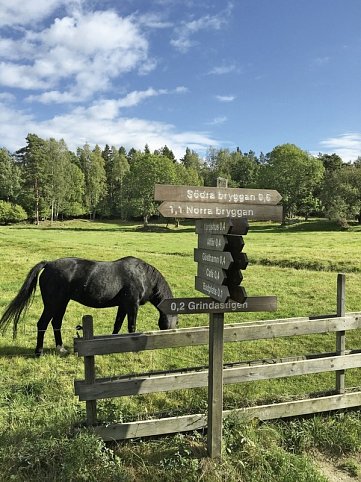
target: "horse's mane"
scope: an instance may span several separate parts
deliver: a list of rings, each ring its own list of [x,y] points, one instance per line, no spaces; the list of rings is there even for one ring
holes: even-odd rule
[[[157,300],[158,298],[159,302],[165,298],[172,298],[172,292],[170,287],[168,283],[165,278],[158,269],[151,265],[147,263],[145,263],[147,273],[150,278],[154,283],[154,290],[153,295]]]

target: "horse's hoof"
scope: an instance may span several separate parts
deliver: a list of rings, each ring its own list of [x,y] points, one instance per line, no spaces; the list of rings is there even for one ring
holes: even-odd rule
[[[43,356],[43,351],[42,349],[40,350],[35,350],[35,356],[38,358],[42,356]]]
[[[57,344],[56,349],[58,352],[60,356],[65,356],[69,354],[69,351],[61,345],[58,345]]]

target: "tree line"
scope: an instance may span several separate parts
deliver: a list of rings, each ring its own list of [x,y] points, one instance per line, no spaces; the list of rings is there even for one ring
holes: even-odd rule
[[[84,216],[91,218],[116,218],[124,220],[143,218],[145,225],[151,216],[157,214],[157,203],[153,201],[154,184],[159,183],[201,186],[216,186],[217,178],[227,178],[229,187],[274,189],[280,192],[284,209],[284,220],[293,216],[303,216],[307,219],[310,215],[325,216],[344,225],[349,220],[358,220],[361,224],[361,156],[353,163],[344,163],[337,154],[321,154],[314,156],[293,144],[277,145],[270,153],[257,156],[253,151],[243,152],[238,148],[236,150],[209,148],[204,159],[194,151],[187,148],[183,157],[178,160],[167,146],[152,152],[146,144],[143,150],[119,148],[107,145],[102,150],[97,144],[93,149],[87,143],[75,152],[69,150],[64,140],[43,139],[35,134],[27,134],[25,146],[12,154],[5,148],[0,148],[0,223],[7,223],[28,219],[38,223],[44,219],[54,220]]]

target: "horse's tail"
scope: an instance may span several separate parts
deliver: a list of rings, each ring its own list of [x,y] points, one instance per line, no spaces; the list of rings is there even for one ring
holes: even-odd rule
[[[13,337],[16,338],[17,332],[17,326],[22,313],[25,312],[30,305],[36,289],[38,276],[39,272],[44,268],[48,261],[41,261],[30,270],[22,286],[15,298],[10,303],[3,314],[0,320],[0,330],[4,335],[4,333],[13,319]]]

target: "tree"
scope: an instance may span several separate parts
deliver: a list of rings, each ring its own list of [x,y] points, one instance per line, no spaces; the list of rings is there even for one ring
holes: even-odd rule
[[[19,205],[0,200],[0,223],[5,224],[14,223],[23,221],[27,219],[27,214],[23,208]]]
[[[322,202],[326,215],[331,219],[339,222],[345,224],[348,219],[357,219],[361,222],[361,168],[357,165],[347,164],[343,164],[341,168],[331,171],[326,171],[325,174],[319,196]]]
[[[204,167],[204,162],[196,152],[187,147],[186,150],[184,157],[180,159],[180,163],[187,169],[191,169],[197,172],[198,176],[202,178],[202,171]]]
[[[216,186],[218,177],[222,177],[227,179],[229,181],[229,185],[232,186],[235,184],[232,179],[232,166],[233,168],[232,156],[229,149],[217,149],[213,147],[210,147],[207,152],[206,157],[206,167],[203,171],[204,181],[205,179],[205,185],[212,186]]]
[[[306,197],[313,196],[315,189],[319,184],[323,176],[324,168],[320,159],[314,157],[293,144],[284,144],[274,148],[269,155],[267,162],[261,166],[259,178],[260,187],[277,190],[282,195],[283,213],[283,222],[291,215],[297,213],[297,209],[301,206],[303,201]]]
[[[78,154],[79,164],[84,175],[85,184],[84,189],[84,204],[92,220],[95,219],[96,213],[100,203],[106,194],[106,180],[105,163],[99,146],[96,146],[92,152],[89,145],[85,144],[83,147],[78,149]]]
[[[321,161],[326,171],[329,173],[336,171],[337,171],[342,168],[343,164],[342,158],[336,154],[323,154],[319,153],[318,157]]]
[[[49,199],[50,195],[49,186],[49,171],[47,168],[47,163],[46,142],[35,134],[28,134],[26,138],[27,143],[26,147],[17,152],[22,165],[22,171],[24,183],[22,196],[24,205],[29,209],[28,213],[34,217],[36,224],[39,224],[40,214],[47,215],[49,208]]]
[[[7,149],[1,147],[0,152],[0,199],[7,201],[14,201],[19,193],[21,184],[20,173],[20,168],[16,165],[14,160]]]
[[[61,213],[67,216],[80,216],[86,213],[86,210],[83,201],[85,190],[85,180],[83,172],[77,164],[73,162],[70,162],[67,173],[67,186],[66,195],[64,199],[62,204]]]
[[[231,170],[230,174],[233,181],[240,187],[245,187],[249,188],[255,185],[257,179],[258,169],[259,167],[257,157],[253,151],[249,151],[249,153],[242,154],[242,152],[238,149],[231,154]]]
[[[124,179],[129,170],[129,165],[125,150],[121,149],[117,150],[114,146],[106,151],[106,157],[103,150],[102,156],[105,160],[106,184],[107,184],[106,197],[104,201],[103,213],[115,216],[119,215],[122,220],[124,217],[123,201],[124,195]]]
[[[79,188],[72,183],[71,172],[71,156],[65,143],[64,140],[57,141],[52,138],[46,141],[46,145],[47,167],[49,183],[50,205],[50,217],[51,221],[58,219],[59,214],[62,212],[70,193],[69,187],[76,190]]]
[[[176,171],[174,162],[167,157],[154,154],[139,153],[133,157],[129,172],[126,177],[127,209],[129,214],[133,216],[142,216],[144,225],[148,224],[149,217],[157,213],[157,204],[154,200],[154,184],[159,183],[175,184],[176,178]]]
[[[175,156],[172,150],[167,147],[167,145],[166,145],[160,150],[160,154],[165,157],[166,157],[174,162],[176,161]]]

